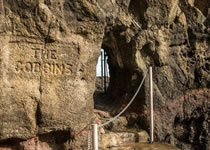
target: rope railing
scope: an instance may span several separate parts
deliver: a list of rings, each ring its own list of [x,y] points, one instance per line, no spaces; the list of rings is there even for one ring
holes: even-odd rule
[[[144,76],[138,88],[133,96],[130,101],[125,108],[121,111],[114,117],[112,118],[108,121],[100,125],[94,124],[92,125],[93,133],[92,139],[93,143],[93,150],[98,150],[98,128],[103,127],[117,119],[117,118],[123,114],[132,103],[136,97],[140,90],[146,78],[148,71],[147,71]],[[150,136],[151,141],[150,142],[152,143],[154,139],[154,135],[153,134],[154,130],[153,115],[153,89],[152,72],[152,67],[150,67],[149,70],[150,89],[150,121],[151,119],[150,128]],[[91,139],[91,132],[89,132],[88,139],[88,150],[91,150],[91,141],[90,143]]]
[[[105,126],[110,123],[117,119],[117,118],[123,114],[132,103],[136,97],[142,86],[144,81],[145,81],[145,79],[147,75],[147,72],[149,71],[147,71],[142,80],[137,90],[130,101],[124,109],[114,117],[108,121],[98,126],[98,128]]]

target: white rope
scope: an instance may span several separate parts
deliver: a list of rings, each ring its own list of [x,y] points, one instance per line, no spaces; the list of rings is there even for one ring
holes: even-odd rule
[[[125,111],[131,104],[134,100],[142,86],[145,79],[147,75],[148,71],[147,71],[142,80],[136,92],[126,107],[117,115],[113,118],[106,122],[98,126],[98,127],[102,127],[112,122],[118,118],[121,114],[125,112]]]

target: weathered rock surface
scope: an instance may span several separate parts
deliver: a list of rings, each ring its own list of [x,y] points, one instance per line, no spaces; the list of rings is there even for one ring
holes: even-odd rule
[[[184,150],[208,150],[210,143],[209,131],[210,97],[209,91],[210,85],[210,4],[208,0],[161,0],[157,1],[151,0],[80,0],[76,1],[66,0],[55,1],[51,0],[1,0],[0,18],[0,141],[7,140],[24,140],[49,134],[56,140],[58,133],[68,132],[70,136],[61,141],[53,149],[81,149],[87,137],[86,130],[80,134],[73,134],[83,129],[94,120],[93,109],[93,96],[95,83],[95,68],[101,47],[105,49],[109,57],[110,75],[110,85],[108,90],[110,109],[114,115],[126,104],[133,95],[148,67],[153,66],[154,70],[155,114],[156,124],[155,139],[159,141],[165,141],[178,146]],[[149,130],[148,108],[149,88],[148,79],[131,107],[124,115],[127,119],[127,127]],[[46,137],[45,141],[49,146],[52,141]]]
[[[96,62],[104,33],[102,23],[93,20],[81,21],[77,17],[77,12],[73,13],[71,6],[76,5],[79,7],[86,4],[80,2],[60,1],[61,2],[49,1],[17,1],[3,0],[4,14],[1,14],[1,23],[0,34],[1,48],[0,52],[1,66],[0,102],[1,106],[0,111],[1,120],[0,125],[0,139],[17,138],[26,139],[38,134],[42,134],[60,130],[81,130],[90,122],[93,108],[92,94],[94,90],[95,68]]]

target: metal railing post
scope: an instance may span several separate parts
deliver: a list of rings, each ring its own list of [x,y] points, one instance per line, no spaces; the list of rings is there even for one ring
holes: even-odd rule
[[[98,125],[97,124],[93,124],[93,150],[98,150]]]
[[[104,49],[104,91],[106,94],[106,73],[107,75],[106,70],[106,64],[107,66],[106,61],[106,53]]]
[[[152,71],[152,67],[150,67],[149,70],[149,76],[150,90],[150,143],[153,143],[154,139],[154,125],[153,110],[153,78]]]
[[[104,88],[103,85],[104,85],[103,72],[103,52],[101,50],[101,80],[102,90]]]

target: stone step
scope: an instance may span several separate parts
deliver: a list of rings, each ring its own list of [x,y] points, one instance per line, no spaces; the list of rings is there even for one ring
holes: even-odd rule
[[[155,143],[151,144],[147,143],[132,143],[134,144],[125,145],[117,147],[113,147],[108,150],[181,150],[173,146],[167,144]]]
[[[122,145],[133,143],[144,143],[148,142],[149,138],[149,136],[146,131],[142,130],[142,131],[135,132],[121,131],[114,132],[110,131],[103,133],[102,131],[101,134],[99,136],[99,144],[100,150],[106,150],[112,148],[120,147]]]

